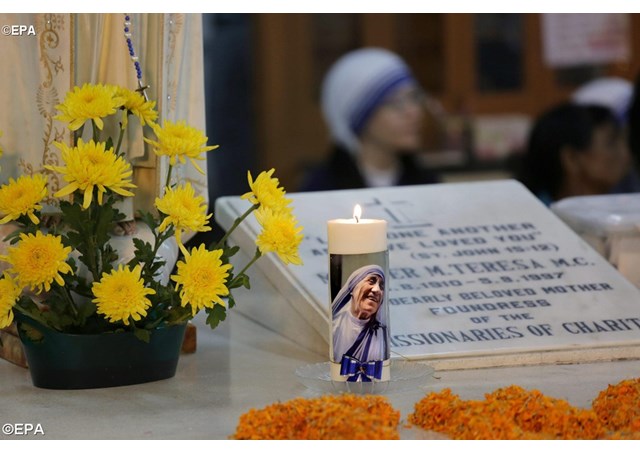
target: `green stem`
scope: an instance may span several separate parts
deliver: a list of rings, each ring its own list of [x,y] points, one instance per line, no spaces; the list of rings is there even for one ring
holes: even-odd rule
[[[93,281],[97,282],[100,278],[97,253],[97,242],[95,228],[93,228],[90,235],[87,239],[89,243],[87,249],[89,268],[91,272],[93,277]],[[89,220],[88,218],[89,225],[97,225],[97,219],[93,219],[92,212],[96,209],[93,202],[87,211],[89,214]]]
[[[145,329],[153,329],[160,325],[166,318],[166,316],[162,316],[152,323],[145,326]]]
[[[120,150],[124,135],[125,129],[121,127],[120,130],[118,140],[115,151],[116,156],[117,155],[119,155],[119,150]],[[125,109],[124,113],[125,116],[127,114]]]
[[[220,240],[214,246],[213,250],[221,248],[228,238],[232,233],[244,220],[249,214],[259,208],[260,204],[252,204],[252,206],[241,216],[236,219],[230,228]]]
[[[152,252],[152,256],[156,257],[158,253],[160,247],[171,235],[164,234],[159,234],[156,230],[152,230],[154,238],[154,244]],[[142,272],[146,275],[148,275],[148,279],[146,277],[144,281],[149,280],[153,280],[154,276],[147,270],[151,268],[148,262],[142,262],[141,265]]]
[[[78,318],[79,312],[77,307],[70,293],[69,289],[65,286],[61,288],[63,295],[65,299],[68,303],[76,319]]]
[[[192,315],[189,311],[182,316],[173,322],[172,324],[180,324],[192,318]]]
[[[173,167],[172,165],[169,165],[169,169],[167,175],[167,176],[165,184],[165,188],[169,188],[170,186],[171,175]]]
[[[96,144],[99,140],[99,130],[95,121],[93,119],[92,121],[93,139]]]
[[[74,131],[73,136],[73,146],[77,146],[78,141],[82,136],[84,128],[84,125],[82,125],[78,130]]]
[[[262,256],[262,254],[259,249],[260,248],[256,248],[256,251],[253,258],[248,262],[245,266],[233,279],[227,286],[229,287],[233,287],[236,282],[241,278],[250,267],[252,265]]]

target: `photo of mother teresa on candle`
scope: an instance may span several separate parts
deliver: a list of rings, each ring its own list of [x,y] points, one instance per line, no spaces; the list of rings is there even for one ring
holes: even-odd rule
[[[385,291],[385,277],[383,269],[377,265],[368,265],[359,268],[351,274],[332,302],[332,340],[333,354],[332,358],[335,363],[340,363],[342,376],[349,376],[349,381],[355,380],[369,381],[373,378],[381,379],[383,361],[388,359],[390,355],[387,337],[387,309],[384,305]]]

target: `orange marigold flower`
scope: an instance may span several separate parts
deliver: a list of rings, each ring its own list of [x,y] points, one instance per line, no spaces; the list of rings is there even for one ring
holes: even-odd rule
[[[394,440],[399,439],[398,427],[400,420],[400,412],[394,409],[384,397],[371,395],[362,396],[350,394],[336,395],[328,395],[312,399],[298,398],[282,403],[276,403],[259,410],[253,409],[241,415],[236,431],[231,439],[262,440],[377,440],[381,439]]]
[[[449,389],[445,389],[438,393],[430,393],[415,405],[414,411],[409,418],[410,422],[425,429],[440,432],[454,439],[480,440],[551,439],[598,439],[606,434],[600,421],[592,410],[573,407],[566,401],[545,396],[538,390],[529,391],[517,386],[509,386],[485,395],[485,399],[480,401],[463,401]]]
[[[609,385],[608,388],[600,392],[593,402],[592,405],[594,411],[605,426],[611,431],[640,432],[640,378],[636,378],[622,381],[614,385]]]

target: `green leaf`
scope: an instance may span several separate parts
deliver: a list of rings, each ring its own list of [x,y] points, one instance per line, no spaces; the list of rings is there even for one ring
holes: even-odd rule
[[[148,225],[151,230],[152,231],[156,231],[159,225],[159,224],[156,220],[156,219],[150,212],[146,212],[139,210],[138,212],[138,216],[142,222],[143,222]]]
[[[235,306],[235,299],[231,293],[229,293],[228,297],[227,295],[228,305],[229,310]]]
[[[229,258],[235,255],[240,249],[240,247],[239,246],[235,246],[231,247],[226,246],[224,249],[223,254]]]
[[[133,242],[136,250],[141,256],[148,257],[153,257],[153,250],[151,244],[138,238],[133,237]]]
[[[4,241],[6,241],[13,245],[14,244],[19,240],[19,234],[25,232],[20,229],[16,229],[4,237]]]
[[[95,314],[97,310],[97,307],[95,303],[87,302],[88,303],[81,304],[78,308],[79,315],[82,320],[83,324],[85,319]]]
[[[230,276],[227,285],[228,289],[235,289],[240,287],[244,287],[250,290],[250,280],[249,276],[245,274],[242,274],[236,277]]]
[[[136,337],[142,341],[149,344],[151,335],[149,330],[136,328],[134,326],[134,330],[133,332]]]
[[[205,309],[208,315],[206,321],[206,323],[212,328],[210,329],[215,329],[220,323],[226,319],[226,308],[219,304],[214,304],[213,308],[209,308]]]

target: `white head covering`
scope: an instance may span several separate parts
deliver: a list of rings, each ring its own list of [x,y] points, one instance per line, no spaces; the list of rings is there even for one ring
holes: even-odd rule
[[[609,108],[619,121],[625,121],[633,94],[633,85],[630,81],[617,77],[603,77],[591,81],[578,88],[572,95],[573,102],[579,105],[594,105]]]
[[[388,93],[402,85],[416,82],[404,61],[395,54],[387,50],[379,48],[366,48],[350,52],[341,57],[330,69],[325,77],[322,85],[321,100],[321,106],[326,121],[330,129],[332,139],[352,152],[356,151],[359,145],[357,137],[375,109]]]

